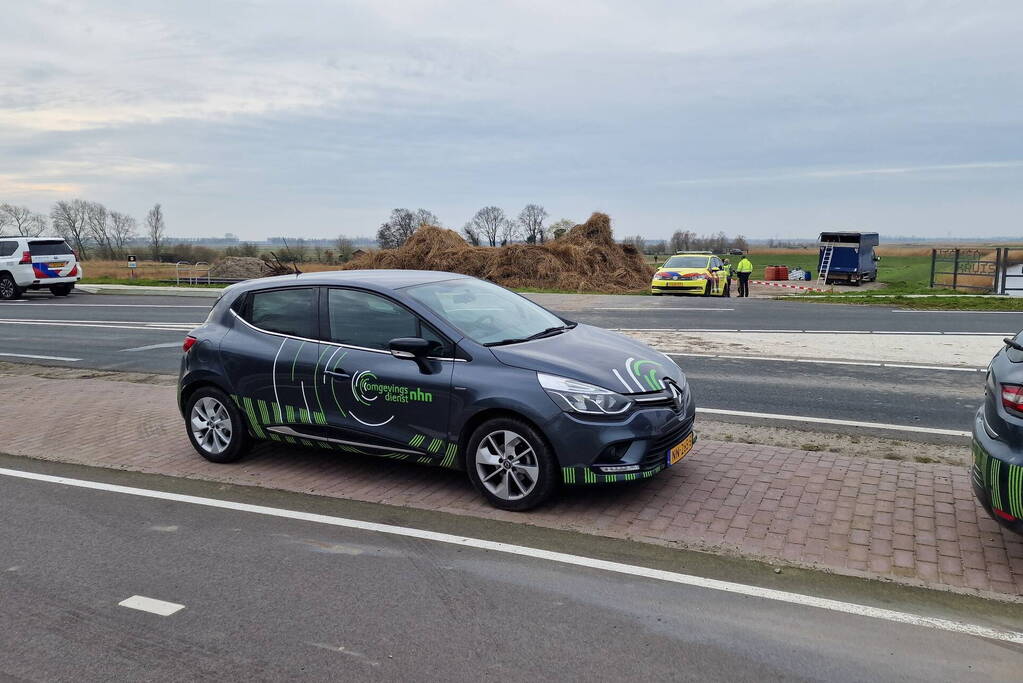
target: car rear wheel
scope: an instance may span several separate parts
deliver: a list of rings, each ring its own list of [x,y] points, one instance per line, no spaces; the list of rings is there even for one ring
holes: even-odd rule
[[[55,285],[50,287],[50,291],[54,296],[61,297],[67,296],[71,293],[73,289],[73,285],[69,284],[62,284],[60,285]]]
[[[557,485],[557,462],[542,436],[529,424],[513,418],[498,418],[489,420],[478,427],[470,438],[466,464],[470,479],[474,485],[493,506],[509,510],[524,511],[540,505],[555,492]]]
[[[226,463],[235,462],[245,455],[249,446],[249,440],[241,413],[225,393],[214,387],[204,387],[195,392],[189,399],[185,410],[187,433],[190,441],[197,452],[207,460],[217,463]]]
[[[7,300],[17,299],[21,297],[23,291],[16,283],[10,274],[6,273],[0,276],[0,299]]]

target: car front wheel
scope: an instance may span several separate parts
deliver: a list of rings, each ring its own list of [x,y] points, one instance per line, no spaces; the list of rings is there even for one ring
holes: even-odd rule
[[[508,510],[523,511],[536,507],[548,499],[557,489],[557,464],[553,454],[538,431],[523,421],[511,418],[490,419],[478,427],[470,438],[466,465],[472,483],[493,506]]]
[[[249,441],[242,415],[238,409],[225,393],[214,387],[204,387],[195,392],[189,399],[185,410],[187,433],[190,441],[197,452],[207,460],[217,463],[226,463],[235,462],[245,455],[248,449]]]

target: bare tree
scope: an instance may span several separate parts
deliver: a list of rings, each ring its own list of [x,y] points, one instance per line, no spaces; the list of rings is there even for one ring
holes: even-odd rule
[[[113,242],[109,227],[109,213],[105,206],[97,202],[86,202],[86,226],[89,237],[97,246],[102,256],[111,259],[115,257]]]
[[[544,220],[549,216],[543,206],[533,204],[527,204],[519,214],[518,221],[522,228],[525,240],[528,243],[543,242],[545,238],[544,231]]]
[[[146,220],[147,235],[151,250],[154,261],[160,261],[161,248],[163,244],[166,233],[166,228],[164,215],[160,204],[156,203],[152,209],[147,213]]]
[[[504,246],[516,240],[520,235],[520,225],[515,221],[509,220],[505,220],[502,224],[500,229],[501,245]]]
[[[354,250],[353,243],[351,239],[344,235],[339,235],[335,242],[338,261],[343,263],[349,261],[352,257]]]
[[[622,244],[632,245],[639,253],[644,253],[645,247],[645,239],[639,235],[632,236],[629,236],[622,239]]]
[[[34,237],[41,235],[47,229],[46,216],[31,211],[28,207],[18,206],[5,203],[0,205],[0,235],[4,234],[5,227],[11,227],[14,235]]]
[[[466,227],[471,227],[483,239],[487,240],[490,246],[497,246],[498,238],[507,219],[505,213],[501,208],[494,206],[488,206],[477,211]]]
[[[480,246],[480,235],[470,222],[463,226],[463,232],[467,241],[474,246]]]
[[[422,208],[415,211],[401,208],[393,209],[388,220],[381,225],[377,232],[377,240],[380,247],[384,249],[396,248],[402,246],[421,225],[441,225],[438,217],[430,211]]]
[[[114,258],[124,258],[126,255],[127,244],[136,238],[137,234],[137,221],[132,216],[115,211],[111,211],[109,216],[110,220],[110,234],[113,247],[115,251]]]
[[[571,219],[563,218],[550,225],[547,229],[553,239],[558,239],[567,233],[575,224]]]
[[[51,221],[54,230],[67,241],[73,244],[79,259],[85,260],[87,256],[85,245],[87,238],[87,202],[80,199],[69,200],[63,200],[56,202],[51,211]]]

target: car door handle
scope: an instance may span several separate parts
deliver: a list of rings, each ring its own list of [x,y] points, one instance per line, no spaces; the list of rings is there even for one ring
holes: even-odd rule
[[[330,370],[324,370],[325,373],[334,377],[345,379],[350,379],[351,375],[348,373],[342,371]]]

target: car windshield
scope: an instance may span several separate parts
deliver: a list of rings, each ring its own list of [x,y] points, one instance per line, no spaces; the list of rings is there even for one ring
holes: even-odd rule
[[[536,304],[497,285],[473,278],[465,278],[414,286],[405,290],[409,295],[429,308],[474,341],[489,345],[519,341],[562,329],[567,325],[564,321]]]
[[[662,267],[667,268],[708,268],[709,257],[703,256],[673,256],[667,260]]]

